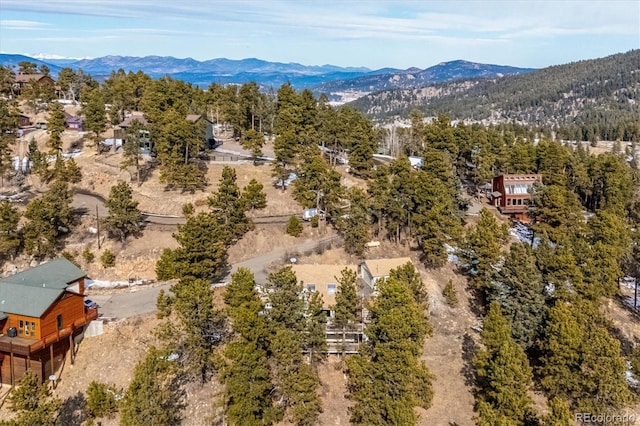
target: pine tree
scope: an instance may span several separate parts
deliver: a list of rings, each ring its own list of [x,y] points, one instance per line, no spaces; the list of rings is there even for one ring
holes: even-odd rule
[[[271,323],[279,326],[283,326],[288,329],[300,331],[304,323],[303,319],[304,303],[300,296],[302,292],[302,285],[298,282],[295,274],[290,266],[281,269],[276,272],[269,274],[267,285],[269,292],[269,300],[272,306],[269,312],[269,319]]]
[[[306,293],[305,308],[305,332],[303,346],[305,350],[309,355],[311,365],[314,366],[326,358],[327,347],[326,332],[327,315],[324,309],[322,296],[319,292]]]
[[[17,208],[13,207],[11,203],[7,200],[0,202],[0,259],[14,258],[21,244],[21,238],[18,230],[18,226],[21,215]]]
[[[140,150],[141,135],[144,130],[143,125],[139,120],[134,119],[131,123],[126,132],[126,139],[123,148],[123,157],[120,166],[122,171],[134,166],[136,174],[136,180],[140,186],[141,185],[140,164],[142,160],[142,156]]]
[[[559,302],[550,309],[548,322],[545,328],[545,337],[541,345],[543,353],[540,370],[541,382],[550,397],[562,397],[578,412],[602,412],[621,407],[629,402],[630,394],[626,381],[626,363],[620,352],[620,343],[609,334],[604,320],[596,307],[590,302],[577,300],[573,304],[566,302]]]
[[[266,193],[264,191],[264,186],[260,183],[254,178],[249,181],[249,183],[243,190],[241,196],[246,208],[251,211],[253,210],[264,209],[267,205]]]
[[[134,375],[122,401],[120,410],[121,414],[120,424],[124,426],[134,426],[144,424],[152,424],[163,425],[178,424],[180,420],[180,411],[184,404],[179,388],[179,377],[175,364],[168,360],[169,353],[151,346],[146,357],[136,365]]]
[[[97,151],[100,152],[100,138],[102,133],[106,128],[106,114],[104,97],[99,87],[97,88],[89,89],[82,95],[82,113],[85,117],[83,127],[92,132]],[[116,146],[114,142],[113,148],[114,151]]]
[[[432,377],[424,364],[418,361],[422,346],[429,329],[422,308],[415,302],[412,292],[404,282],[393,278],[381,282],[378,286],[379,294],[371,308],[371,321],[365,332],[369,340],[362,348],[361,354],[347,359],[349,377],[348,388],[350,397],[355,403],[351,410],[351,422],[356,425],[407,425],[416,424],[417,419],[413,408],[419,406],[426,409],[431,405],[432,395],[431,383]]]
[[[226,233],[226,229],[221,225],[217,216],[209,213],[199,213],[198,215],[188,218],[185,224],[178,227],[178,232],[173,234],[180,247],[173,249],[164,249],[161,257],[156,266],[157,279],[164,280],[190,276],[196,278],[211,279],[221,273],[225,264],[227,255],[226,248],[229,238]]]
[[[370,239],[370,215],[368,211],[366,194],[362,189],[354,188],[349,191],[348,196],[350,201],[350,205],[347,211],[347,217],[341,227],[344,235],[344,248],[346,252],[359,258],[363,257],[366,248],[366,244]]]
[[[545,416],[542,420],[542,426],[571,426],[571,414],[569,406],[563,399],[557,397],[550,400],[549,403],[551,409],[551,413]]]
[[[297,237],[301,235],[303,231],[303,227],[301,222],[299,218],[296,216],[291,216],[288,221],[287,224],[286,230],[287,234],[291,235],[292,236]]]
[[[16,419],[8,425],[14,424],[17,426],[37,425],[42,426],[54,426],[62,401],[52,396],[52,392],[47,383],[41,383],[38,377],[30,371],[27,371],[16,388],[9,397],[9,406],[10,410],[17,414]]]
[[[533,374],[524,350],[511,338],[511,328],[507,320],[502,315],[500,308],[497,303],[493,303],[484,321],[484,327],[482,333],[482,341],[485,348],[478,353],[474,360],[479,389],[478,396],[478,408],[479,414],[478,425],[498,424],[526,424],[533,417],[532,401],[528,393],[532,383]]]
[[[494,264],[500,259],[502,246],[508,238],[508,227],[504,224],[500,225],[492,213],[484,207],[480,212],[480,217],[478,222],[473,230],[467,237],[465,243],[465,248],[462,253],[462,257],[472,271],[476,284],[481,287],[486,287],[490,282],[490,278],[494,270]]]
[[[64,111],[62,106],[59,102],[55,101],[49,103],[49,117],[47,125],[47,131],[50,136],[47,144],[49,148],[49,155],[54,155],[59,156],[62,152],[62,141],[61,136],[65,129],[66,125]]]
[[[341,271],[341,277],[335,277],[339,284],[337,290],[335,298],[336,303],[333,309],[335,313],[332,324],[342,330],[343,350],[345,349],[346,331],[355,329],[357,325],[362,319],[362,303],[360,295],[359,297],[358,278],[356,272],[350,269],[346,268]]]
[[[264,142],[264,136],[256,130],[249,129],[241,140],[241,146],[246,149],[251,151],[254,162],[255,165],[257,161],[263,154],[262,149]]]
[[[225,384],[224,396],[225,400],[225,413],[230,426],[267,426],[273,424],[283,416],[280,409],[273,406],[272,399],[272,394],[274,387],[271,382],[271,377],[266,352],[253,341],[241,338],[228,344],[225,350],[225,356],[228,360],[228,364],[223,368],[221,376]]]
[[[249,270],[245,268],[239,268],[232,276],[232,280],[227,286],[224,296],[224,300],[227,307],[227,312],[233,323],[233,328],[236,333],[248,340],[254,342],[258,342],[259,346],[264,349],[268,346],[267,340],[269,335],[264,314],[264,307],[255,288],[255,283],[253,273]]]
[[[495,300],[501,305],[503,314],[511,323],[513,336],[516,342],[526,350],[531,349],[541,335],[543,326],[548,310],[546,303],[548,297],[546,293],[543,278],[536,264],[535,254],[529,245],[524,243],[517,243],[512,245],[501,269],[495,273],[489,291],[489,299]]]
[[[123,245],[128,235],[136,235],[140,233],[142,220],[142,216],[141,212],[138,208],[138,202],[133,200],[131,187],[125,182],[120,182],[111,188],[109,198],[106,200],[105,205],[109,211],[108,215],[103,221],[105,230],[110,234],[119,238]]]
[[[179,336],[172,336],[171,340],[182,357],[182,363],[186,370],[192,377],[200,379],[201,383],[205,383],[210,377],[213,372],[214,367],[211,354],[223,342],[226,325],[224,317],[221,312],[214,308],[210,281],[185,277],[170,289],[174,295],[170,303],[172,311],[176,313],[179,319]]]
[[[32,254],[40,258],[53,255],[57,246],[59,236],[66,233],[71,227],[73,218],[71,204],[73,198],[66,182],[57,180],[43,196],[30,202],[27,206],[24,217],[29,220],[23,228],[24,242],[27,253]]]
[[[221,220],[224,225],[228,230],[232,240],[236,240],[253,228],[253,223],[245,214],[248,207],[236,182],[237,180],[235,169],[225,166],[223,170],[217,191],[208,201],[210,207]]]
[[[412,292],[414,299],[419,306],[426,308],[428,304],[428,295],[420,274],[411,262],[407,262],[406,264],[390,271],[390,277],[404,282]]]

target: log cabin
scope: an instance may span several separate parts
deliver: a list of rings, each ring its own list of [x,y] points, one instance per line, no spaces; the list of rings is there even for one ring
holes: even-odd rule
[[[86,276],[84,272],[66,259],[62,257],[4,278],[0,278],[0,382],[12,385],[20,380],[26,371],[31,371],[43,381],[48,379],[57,372],[68,354],[73,365],[76,349],[76,341],[88,324],[98,316],[97,309],[84,308],[84,283]]]

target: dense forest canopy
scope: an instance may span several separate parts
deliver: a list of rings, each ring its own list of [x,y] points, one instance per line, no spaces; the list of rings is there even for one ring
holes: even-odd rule
[[[376,120],[386,121],[396,117],[407,117],[412,109],[419,108],[427,116],[434,116],[442,112],[447,113],[452,119],[475,122],[524,124],[536,128],[547,128],[556,130],[562,139],[577,140],[607,140],[640,141],[640,107],[638,103],[640,96],[640,49],[599,59],[587,60],[545,68],[529,73],[499,78],[468,80],[417,89],[384,91],[366,96],[350,104]]]

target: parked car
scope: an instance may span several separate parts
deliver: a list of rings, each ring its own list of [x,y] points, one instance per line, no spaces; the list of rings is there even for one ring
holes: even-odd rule
[[[283,181],[282,179],[277,180],[274,184],[275,186],[281,188],[284,184],[284,187],[288,187],[297,177],[296,173],[291,172],[286,180]]]
[[[86,308],[94,309],[98,308],[98,304],[89,299],[85,299],[84,302],[85,309]]]
[[[309,221],[314,217],[318,215],[320,215],[320,219],[321,218],[323,217],[325,212],[323,210],[319,210],[315,208],[311,208],[309,209],[305,209],[302,216],[303,220],[308,221]]]

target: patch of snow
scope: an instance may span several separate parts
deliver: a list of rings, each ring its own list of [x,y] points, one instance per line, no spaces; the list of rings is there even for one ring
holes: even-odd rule
[[[531,245],[533,235],[533,231],[528,227],[524,224],[520,222],[516,222],[515,226],[509,229],[509,233],[520,241]],[[534,249],[538,247],[540,240],[537,236],[533,240],[533,244],[532,246]]]
[[[631,289],[635,289],[635,278],[630,276],[625,276],[620,279],[620,285],[627,288]]]
[[[85,287],[90,288],[94,287],[97,288],[113,288],[128,287],[137,285],[141,285],[145,283],[145,281],[140,279],[131,281],[114,281],[98,280],[94,280],[87,279],[85,282]]]
[[[630,386],[635,388],[639,387],[640,383],[640,382],[635,376],[632,371],[631,363],[627,360],[627,369],[625,373],[626,379],[628,383]]]
[[[457,266],[460,266],[460,260],[457,254],[458,250],[458,249],[447,244],[445,244],[445,248],[447,253],[448,258],[448,262],[450,262]]]

